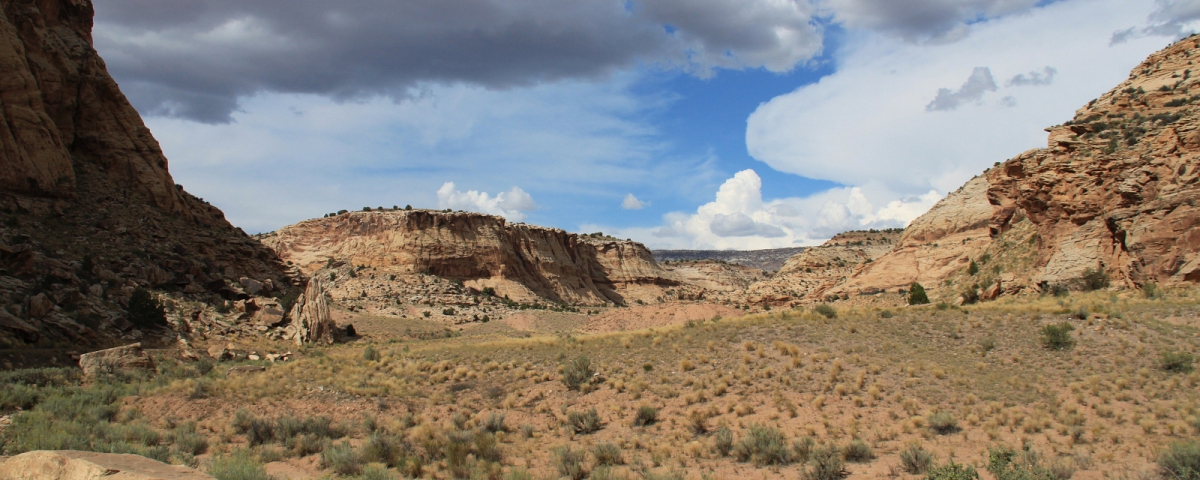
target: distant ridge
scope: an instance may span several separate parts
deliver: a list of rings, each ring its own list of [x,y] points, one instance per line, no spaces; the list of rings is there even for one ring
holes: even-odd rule
[[[768,271],[778,271],[789,258],[805,251],[808,247],[792,247],[788,248],[738,251],[728,250],[653,250],[652,255],[656,262],[675,261],[718,260]]]

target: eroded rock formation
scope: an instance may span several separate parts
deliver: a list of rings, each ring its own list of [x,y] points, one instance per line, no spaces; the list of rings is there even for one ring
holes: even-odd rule
[[[314,279],[309,281],[305,291],[297,300],[293,307],[290,315],[292,322],[289,328],[291,337],[297,344],[314,343],[333,343],[336,326],[330,315],[328,300],[320,280]]]
[[[635,242],[582,236],[555,229],[522,224],[510,224],[500,217],[473,213],[453,213],[423,210],[393,210],[389,211],[351,212],[326,218],[308,220],[259,237],[262,242],[275,250],[282,259],[294,263],[308,274],[344,264],[374,269],[372,275],[431,275],[460,282],[477,291],[492,289],[498,296],[508,296],[514,300],[542,300],[581,305],[620,304],[639,299],[653,299],[662,294],[663,288],[677,285],[679,281],[655,263],[648,249]]]

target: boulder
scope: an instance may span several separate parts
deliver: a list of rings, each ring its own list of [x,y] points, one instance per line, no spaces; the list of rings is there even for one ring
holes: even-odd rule
[[[241,277],[238,282],[242,285],[245,292],[250,295],[258,295],[260,291],[263,291],[264,287],[263,283],[256,280],[245,277]]]
[[[137,455],[73,451],[34,451],[25,453],[0,461],[0,480],[90,480],[102,478],[116,480],[210,480],[214,478],[191,468],[174,465],[170,465]]]
[[[128,345],[92,352],[81,355],[79,363],[85,377],[90,377],[100,373],[114,373],[119,371],[138,370],[154,370],[155,366],[153,360],[142,350],[140,342]]]
[[[320,281],[311,278],[304,292],[297,300],[291,311],[291,316],[295,331],[294,338],[297,344],[314,343],[333,343],[333,332],[336,326],[330,315],[328,303],[324,289]]]
[[[29,303],[29,313],[32,318],[39,319],[43,318],[53,310],[54,304],[47,295],[43,293],[40,293],[30,298]]]
[[[208,348],[207,351],[208,355],[217,361],[228,360],[233,358],[232,352],[224,346],[219,345],[215,345]]]

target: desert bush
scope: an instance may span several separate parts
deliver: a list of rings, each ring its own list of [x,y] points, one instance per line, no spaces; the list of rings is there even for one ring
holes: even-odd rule
[[[554,463],[556,468],[560,475],[572,480],[581,480],[587,477],[588,472],[584,465],[585,456],[585,452],[572,450],[569,446],[564,446],[554,450]]]
[[[1036,452],[1028,449],[1018,452],[1003,446],[989,448],[987,470],[998,480],[1058,480],[1049,469],[1042,466],[1039,457]]]
[[[805,480],[839,480],[848,476],[841,454],[835,446],[827,445],[818,448],[813,451],[809,461],[810,467],[804,470],[802,477]]]
[[[796,462],[807,462],[810,458],[815,447],[815,442],[813,438],[808,436],[805,436],[793,441],[792,446],[792,453]]]
[[[1068,322],[1060,322],[1062,323],[1046,325],[1042,329],[1042,342],[1045,347],[1055,350],[1061,350],[1069,347],[1074,344],[1074,339],[1072,339],[1070,333],[1074,328],[1072,324]]]
[[[218,480],[270,480],[262,465],[256,461],[248,450],[237,450],[230,455],[215,457],[207,466],[207,472]]]
[[[715,431],[714,438],[714,448],[719,455],[724,456],[728,456],[733,448],[733,438],[732,431],[727,427],[722,426]]]
[[[4,385],[2,390],[0,390],[0,412],[4,412],[16,410],[27,410],[32,408],[40,401],[41,397],[40,389],[35,386],[30,386],[23,384],[14,384],[12,385]]]
[[[379,432],[370,435],[367,440],[360,448],[359,457],[362,461],[380,463],[390,467],[396,466],[400,464],[403,457],[402,447],[399,441],[392,436]]]
[[[602,426],[601,421],[596,409],[592,408],[585,412],[572,411],[567,413],[567,425],[577,434],[589,434],[598,431]]]
[[[208,442],[206,437],[197,433],[195,429],[197,425],[193,422],[189,422],[178,426],[170,436],[171,443],[176,447],[178,451],[193,455],[199,455],[205,453],[208,448]]]
[[[1147,283],[1142,286],[1141,290],[1145,298],[1150,299],[1160,299],[1165,296],[1165,292],[1157,284],[1153,283]]]
[[[827,304],[822,303],[812,308],[814,312],[823,316],[827,318],[832,319],[837,317],[837,310],[833,307]]]
[[[911,305],[916,305],[929,304],[930,301],[922,285],[914,281],[909,288],[908,303]]]
[[[894,313],[890,310],[884,310],[880,312],[880,317],[885,319],[892,318],[894,317]]]
[[[597,465],[603,465],[607,466],[623,464],[622,452],[619,446],[610,442],[605,442],[595,445],[591,451],[595,459]]]
[[[657,422],[658,409],[648,405],[642,405],[637,410],[633,424],[635,426],[648,426]]]
[[[128,313],[130,322],[139,327],[144,328],[152,328],[166,326],[167,324],[164,307],[153,296],[149,291],[143,288],[136,288],[131,295],[129,302]]]
[[[367,346],[364,350],[362,356],[363,360],[368,361],[379,361],[381,357],[380,353],[372,346]]]
[[[930,469],[926,479],[929,480],[979,480],[980,477],[974,466],[958,464],[952,460],[949,463]]]
[[[858,463],[864,463],[874,459],[874,454],[870,446],[864,441],[860,439],[854,439],[842,449],[843,458],[847,461]]]
[[[374,464],[370,464],[363,468],[362,473],[356,477],[356,480],[394,480],[397,478],[395,474],[382,465]]]
[[[1160,361],[1160,365],[1163,370],[1171,372],[1188,373],[1192,371],[1195,358],[1190,353],[1182,352],[1165,351],[1161,353]]]
[[[1080,280],[1083,288],[1086,291],[1091,291],[1103,289],[1109,287],[1109,279],[1108,275],[1103,268],[1093,269],[1090,268],[1085,270]]]
[[[341,475],[356,475],[362,472],[362,461],[353,447],[347,442],[343,442],[332,445],[321,452],[321,462],[323,466]]]
[[[709,430],[707,423],[709,416],[703,412],[698,410],[694,410],[688,414],[687,427],[692,434],[698,436],[707,434]]]
[[[900,453],[901,465],[905,472],[912,474],[920,474],[928,472],[934,461],[934,457],[932,453],[926,450],[918,443],[913,442],[907,445]]]
[[[578,390],[591,380],[595,373],[591,367],[589,359],[585,356],[580,356],[563,367],[562,382],[571,390]]]
[[[1167,449],[1161,453],[1157,461],[1159,469],[1165,478],[1185,480],[1200,480],[1200,439],[1193,439],[1188,441],[1175,442],[1169,445]]]
[[[732,452],[737,459],[742,462],[751,462],[760,467],[767,465],[786,465],[792,462],[792,456],[783,433],[775,428],[759,424],[753,424],[745,435],[733,448]]]
[[[505,414],[500,412],[492,412],[485,420],[482,427],[485,431],[493,433],[510,431],[509,427],[505,424]]]
[[[233,425],[236,433],[245,435],[250,446],[271,443],[275,438],[275,425],[273,422],[259,418],[248,411],[240,408],[235,414]]]
[[[931,430],[940,435],[944,435],[956,432],[959,428],[956,420],[950,412],[935,412],[927,416],[928,423]]]

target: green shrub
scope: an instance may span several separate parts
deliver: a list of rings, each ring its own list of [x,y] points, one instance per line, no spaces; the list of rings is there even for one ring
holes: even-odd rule
[[[1042,330],[1042,344],[1048,348],[1055,350],[1061,350],[1070,347],[1074,344],[1074,340],[1069,333],[1074,329],[1072,324],[1068,322],[1062,322],[1057,324],[1052,324],[1044,326]]]
[[[972,260],[969,264],[967,271],[968,275],[975,276],[979,271],[979,267],[976,261]]]
[[[362,462],[354,448],[347,442],[344,441],[324,449],[321,453],[321,462],[323,466],[341,475],[356,475],[362,472]]]
[[[948,463],[934,468],[930,470],[926,478],[928,480],[979,480],[980,476],[973,466],[958,464],[952,460]]]
[[[1165,478],[1187,480],[1200,480],[1200,440],[1193,439],[1188,441],[1175,442],[1169,445],[1167,449],[1161,453],[1158,459],[1158,466]]]
[[[171,435],[171,443],[176,447],[178,451],[193,455],[199,455],[205,453],[208,448],[208,443],[207,438],[199,434],[195,430],[195,422],[190,422],[178,427]]]
[[[635,426],[648,426],[657,422],[658,409],[648,405],[642,405],[637,410],[633,424]]]
[[[948,412],[938,412],[928,415],[927,420],[931,430],[940,435],[944,435],[953,433],[959,430],[957,423],[952,414]]]
[[[239,409],[235,414],[233,425],[236,433],[245,435],[250,446],[265,444],[270,443],[276,438],[275,424],[270,421],[256,417],[245,409]]]
[[[913,442],[907,445],[900,453],[901,466],[905,472],[912,474],[921,474],[929,471],[934,462],[934,457],[932,453],[926,450],[918,443]]]
[[[262,465],[256,461],[248,450],[236,450],[232,455],[215,457],[207,466],[207,472],[218,480],[270,480]]]
[[[381,357],[380,353],[372,346],[367,346],[364,350],[362,356],[365,361],[379,361]]]
[[[827,445],[818,448],[813,451],[809,461],[810,467],[804,470],[802,477],[805,480],[839,480],[848,476],[841,454],[835,446]]]
[[[163,306],[153,296],[149,291],[143,288],[136,288],[131,295],[129,302],[128,313],[130,322],[139,327],[148,329],[167,325],[165,310]]]
[[[380,463],[390,467],[396,466],[400,464],[403,457],[402,448],[399,441],[392,436],[379,432],[374,432],[361,447],[359,457],[362,461]]]
[[[504,432],[510,431],[509,427],[505,424],[505,414],[501,412],[492,412],[485,420],[482,427],[485,431],[493,433]]]
[[[1161,353],[1160,364],[1162,369],[1171,372],[1188,373],[1192,371],[1195,358],[1191,354],[1184,352],[1177,352],[1165,351]]]
[[[602,423],[596,409],[592,408],[585,412],[572,411],[567,414],[568,419],[567,423],[574,433],[579,434],[589,434],[600,430]]]
[[[837,310],[833,307],[827,304],[820,304],[812,308],[814,312],[823,316],[830,319],[833,319],[837,317]]]
[[[753,424],[745,435],[733,448],[733,454],[740,462],[751,462],[759,467],[767,465],[786,465],[792,463],[792,456],[785,437],[782,432],[775,428],[759,424]]]
[[[930,301],[922,285],[914,281],[910,286],[908,298],[908,304],[913,305],[929,304]]]
[[[1109,287],[1109,277],[1102,267],[1097,269],[1086,269],[1083,274],[1080,280],[1083,288],[1086,291],[1091,291],[1103,289]]]
[[[356,477],[356,480],[395,480],[397,476],[382,465],[374,464],[370,464],[365,467],[360,475]]]
[[[581,356],[564,366],[562,381],[570,390],[579,390],[590,381],[596,372],[591,367],[589,359],[585,356]]]
[[[595,445],[592,450],[592,453],[595,458],[596,464],[608,466],[623,464],[622,452],[619,446],[610,442],[606,442]]]
[[[1042,466],[1038,454],[1034,451],[1028,449],[1018,452],[1003,446],[999,446],[988,449],[988,463],[987,470],[998,480],[1058,480],[1050,470]]]
[[[733,438],[732,431],[727,427],[722,426],[715,431],[714,438],[715,441],[714,446],[717,453],[722,456],[728,456],[733,448]]]
[[[890,310],[884,310],[880,312],[880,317],[885,319],[892,318],[894,317],[894,313]]]
[[[857,463],[864,463],[874,459],[874,454],[870,446],[864,441],[860,439],[854,439],[843,448],[842,452],[844,460]]]
[[[805,436],[793,441],[792,446],[792,452],[796,462],[807,462],[810,458],[815,447],[815,440],[811,437]]]
[[[554,464],[560,475],[568,478],[572,480],[581,480],[587,477],[588,472],[584,465],[586,453],[582,451],[574,451],[568,446],[564,446],[554,450]]]
[[[1159,299],[1164,298],[1165,294],[1161,287],[1154,283],[1147,283],[1143,285],[1141,290],[1145,298],[1150,299]]]

